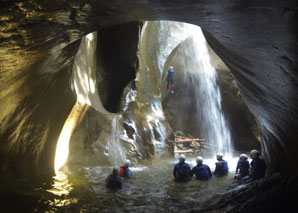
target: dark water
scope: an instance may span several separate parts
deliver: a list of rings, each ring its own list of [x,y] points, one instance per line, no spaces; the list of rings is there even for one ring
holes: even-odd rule
[[[47,189],[44,187],[36,188],[35,191],[40,197],[37,203],[33,204],[33,212],[179,212],[187,212],[198,208],[213,196],[225,192],[233,187],[232,181],[233,171],[225,177],[219,178],[214,177],[209,181],[202,181],[192,180],[186,183],[178,183],[173,180],[172,172],[174,164],[174,160],[158,160],[150,165],[144,166],[132,167],[133,174],[133,178],[123,181],[123,189],[114,191],[106,188],[104,184],[105,178],[111,171],[111,167],[88,167],[78,168],[71,172],[60,172],[56,175],[52,186]],[[213,164],[210,160],[204,163]],[[232,168],[233,161],[229,165]],[[194,158],[190,162],[194,163]]]

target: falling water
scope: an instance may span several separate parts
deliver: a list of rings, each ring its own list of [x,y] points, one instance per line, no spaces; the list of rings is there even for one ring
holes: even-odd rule
[[[191,36],[187,40],[190,45],[186,45],[184,50],[187,55],[191,54],[191,57],[184,61],[185,70],[190,73],[185,75],[183,80],[193,88],[196,99],[196,104],[198,113],[201,119],[201,127],[204,133],[208,143],[209,149],[212,153],[220,152],[224,153],[226,157],[231,157],[231,136],[221,109],[221,96],[217,82],[217,74],[215,68],[211,65],[209,53],[203,33],[199,27],[193,25],[185,24],[188,25],[186,29],[191,31]]]
[[[111,124],[112,126],[111,135],[110,135],[107,147],[108,149],[109,160],[111,164],[111,165],[115,166],[120,165],[124,162],[126,158],[125,153],[121,144],[120,137],[120,135],[121,131],[119,121],[121,117],[119,116],[115,116],[112,120]]]

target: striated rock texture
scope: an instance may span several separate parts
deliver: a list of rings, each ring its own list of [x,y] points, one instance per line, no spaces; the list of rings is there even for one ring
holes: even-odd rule
[[[259,213],[264,212],[297,212],[297,208],[296,204],[297,198],[298,182],[297,178],[288,178],[278,173],[271,176],[266,179],[261,179],[251,183],[245,185],[241,185],[229,191],[223,195],[219,194],[208,201],[201,207],[193,207],[192,212],[242,212],[246,213],[255,212]]]
[[[298,84],[298,43],[297,18],[298,2],[293,0],[235,1],[194,1],[190,0],[178,1],[167,0],[145,1],[134,0],[126,1],[121,0],[57,1],[1,1],[0,36],[0,90],[1,114],[0,139],[1,173],[16,172],[20,174],[49,172],[53,170],[54,149],[62,126],[75,101],[75,97],[70,88],[70,66],[79,44],[77,40],[83,35],[108,26],[133,21],[156,20],[164,19],[188,22],[201,26],[209,44],[229,68],[235,77],[242,97],[255,117],[262,133],[261,143],[265,157],[271,171],[280,170],[289,174],[298,174],[297,164],[298,158],[297,130],[298,126],[298,98],[297,94]]]

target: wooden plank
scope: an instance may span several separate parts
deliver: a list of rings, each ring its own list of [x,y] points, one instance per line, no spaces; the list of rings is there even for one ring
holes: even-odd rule
[[[195,152],[191,149],[187,149],[189,150],[175,150],[175,153],[191,153]]]
[[[175,138],[175,142],[187,142],[200,141],[205,141],[205,139],[178,139],[176,140]]]

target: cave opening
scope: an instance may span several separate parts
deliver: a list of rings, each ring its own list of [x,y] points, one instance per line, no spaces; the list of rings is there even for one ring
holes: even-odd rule
[[[292,1],[248,2],[198,1],[114,1],[105,2],[100,0],[87,2],[77,1],[60,2],[34,1],[23,2],[9,1],[1,3],[0,36],[1,55],[0,62],[0,77],[1,123],[0,128],[1,178],[1,201],[13,208],[18,208],[15,201],[21,201],[19,207],[30,211],[98,211],[102,210],[121,211],[149,210],[154,211],[172,211],[176,210],[195,211],[207,203],[206,211],[227,210],[267,210],[281,203],[291,210],[296,210],[293,206],[297,184],[295,167],[298,161],[297,148],[297,63],[297,33],[294,29],[297,21],[296,4]],[[255,147],[249,137],[258,144],[260,140],[270,176],[256,183],[227,192],[224,181],[208,182],[208,188],[200,188],[199,192],[190,191],[198,186],[195,182],[179,185],[169,181],[174,162],[166,158],[167,149],[171,149],[170,143],[166,142],[173,129],[191,130],[197,138],[205,131],[194,128],[188,120],[198,120],[199,114],[195,112],[190,116],[184,115],[198,107],[194,101],[188,106],[174,107],[166,91],[162,92],[158,87],[146,87],[153,83],[163,86],[166,72],[159,73],[158,81],[149,72],[158,70],[149,65],[142,67],[137,55],[140,27],[144,20],[163,20],[178,20],[202,26],[203,33],[212,50],[223,60],[233,75],[227,74],[224,69],[216,69],[221,96],[222,111],[230,126],[233,122],[238,123],[237,128],[230,128],[235,150],[245,151]],[[133,159],[133,165],[143,165],[131,168],[137,179],[126,181],[125,190],[113,194],[101,184],[110,170],[110,165],[117,165],[126,158]],[[97,30],[98,41],[94,54],[99,59],[94,67],[90,67],[94,74],[89,78],[79,66],[75,72],[73,62],[81,44],[95,35],[82,37],[88,33]],[[69,154],[66,165],[51,181],[38,184],[53,175],[55,165],[55,153],[57,141],[70,141]],[[177,80],[175,96],[179,94],[179,86],[193,78],[183,78]],[[225,195],[213,201],[211,189]],[[192,89],[187,94],[176,100],[186,104]],[[201,196],[202,191],[211,196],[201,200],[192,198]],[[176,110],[185,116],[184,120],[176,120]],[[186,42],[171,55],[174,59],[182,48]],[[143,80],[137,77],[147,70]],[[145,86],[143,90],[139,92],[141,80]],[[240,105],[235,107],[230,100],[236,101]],[[155,179],[158,174],[162,176],[158,183]],[[82,75],[77,82],[74,75]],[[174,67],[179,75],[179,64]],[[110,157],[125,153],[120,158]],[[248,195],[249,203],[242,198]],[[138,193],[147,198],[141,200]],[[281,174],[270,175],[281,170]],[[230,86],[235,81],[237,87]]]
[[[253,118],[246,106],[237,92],[237,86],[233,76],[225,65],[207,44],[199,27],[180,22],[156,21],[145,23],[141,30],[140,23],[132,23],[120,25],[120,30],[115,26],[107,32],[114,33],[123,30],[127,26],[134,24],[139,28],[134,33],[138,32],[138,45],[131,50],[137,52],[129,61],[136,67],[132,70],[128,67],[128,73],[138,73],[126,76],[125,85],[121,80],[116,91],[122,95],[113,95],[107,82],[123,78],[118,72],[121,66],[125,72],[126,68],[122,66],[123,52],[119,51],[119,55],[113,54],[120,47],[116,45],[111,47],[108,51],[108,56],[104,56],[104,51],[115,38],[103,33],[104,38],[100,39],[101,35],[100,31],[89,34],[81,39],[81,43],[73,62],[72,88],[76,94],[77,100],[64,125],[58,141],[55,163],[56,174],[52,187],[46,190],[56,196],[61,196],[62,191],[68,196],[79,187],[75,181],[89,181],[93,178],[97,178],[96,182],[100,187],[93,189],[99,194],[104,191],[104,177],[109,174],[110,166],[119,166],[126,159],[131,159],[135,165],[131,169],[137,176],[134,182],[134,186],[128,189],[127,199],[135,200],[128,209],[135,206],[139,199],[130,195],[145,181],[160,188],[159,182],[170,188],[173,162],[172,153],[173,142],[168,140],[173,131],[180,130],[200,138],[204,131],[194,126],[203,125],[198,106],[203,100],[195,101],[201,97],[209,98],[200,93],[199,84],[204,84],[193,75],[199,75],[201,69],[208,69],[202,65],[207,61],[199,61],[198,57],[204,57],[208,55],[209,66],[216,67],[212,72],[214,82],[210,83],[221,85],[216,89],[221,93],[211,95],[220,95],[224,98],[219,97],[220,104],[226,102],[226,106],[221,113],[233,106],[233,112],[225,115],[234,126],[238,122],[231,119],[236,111],[240,111],[242,120],[247,120],[247,126],[240,130],[241,134],[257,127]],[[236,156],[242,150],[247,152],[251,148],[259,145],[255,135],[250,131],[250,137],[242,144],[235,143],[235,149],[226,147],[217,150],[218,145],[210,145],[212,151],[199,153],[205,157],[204,163],[209,164],[213,171],[215,160],[214,155],[218,152],[224,152],[229,163],[231,174],[212,185],[205,186],[201,185],[201,191],[208,190],[210,194],[220,191],[226,191],[225,184],[230,181],[237,162]],[[171,65],[175,68],[175,94],[168,93],[165,86],[166,82],[167,68]],[[156,194],[151,192],[152,188],[145,188],[144,193],[152,199]],[[168,196],[177,197],[176,191],[168,189]],[[194,197],[203,195],[195,191],[187,191]],[[192,154],[187,160],[195,166],[195,159]],[[160,204],[150,203],[152,209],[160,208]],[[72,202],[78,199],[71,196],[73,200],[66,205],[77,206]],[[155,179],[148,178],[149,172],[155,175]],[[111,205],[107,205],[103,208],[110,211]],[[59,156],[59,145],[64,155]],[[160,193],[164,193],[164,189],[155,189]],[[199,49],[205,44],[203,54]],[[189,187],[194,187],[197,183],[191,183]],[[88,189],[82,196],[89,195]],[[194,41],[198,36],[202,41]],[[64,198],[57,202],[66,202]],[[49,205],[57,205],[49,201]],[[134,61],[137,54],[138,62]],[[205,115],[212,112],[204,111]],[[133,38],[130,42],[136,44]],[[169,208],[172,203],[163,208]],[[119,65],[115,62],[119,58]],[[206,108],[213,108],[209,104]],[[192,115],[187,116],[185,111]],[[61,145],[60,142],[68,142]],[[102,45],[103,41],[108,43]]]

